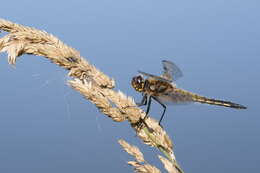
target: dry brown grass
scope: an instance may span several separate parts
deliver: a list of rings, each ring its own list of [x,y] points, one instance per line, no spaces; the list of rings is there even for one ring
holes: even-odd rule
[[[0,19],[0,29],[9,33],[0,39],[0,51],[8,53],[8,62],[14,66],[18,57],[24,54],[29,54],[42,56],[48,59],[52,62],[68,70],[69,71],[68,75],[74,79],[68,81],[68,84],[74,89],[81,93],[84,97],[92,102],[103,113],[116,122],[128,121],[136,132],[138,137],[146,144],[159,149],[164,154],[166,158],[159,156],[167,171],[173,173],[181,173],[183,172],[177,163],[174,155],[172,141],[164,130],[159,126],[157,121],[149,117],[147,121],[148,126],[153,129],[153,132],[149,131],[145,126],[140,128],[137,124],[140,118],[144,117],[145,113],[137,107],[133,99],[119,91],[114,90],[115,81],[106,75],[88,62],[82,57],[78,51],[65,44],[56,37],[46,32],[10,22],[6,20]],[[135,157],[136,161],[129,162],[130,165],[134,166],[136,172],[160,172],[157,168],[146,163],[141,153],[138,148],[125,143],[120,140],[119,142],[127,152]]]

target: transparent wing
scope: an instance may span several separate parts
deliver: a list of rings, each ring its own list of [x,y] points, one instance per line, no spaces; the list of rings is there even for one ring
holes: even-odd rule
[[[159,100],[159,101],[167,105],[176,104],[188,104],[194,102],[192,96],[192,95],[182,92],[178,92],[178,90],[170,92],[166,92],[155,97]]]
[[[182,72],[177,65],[176,66],[173,62],[165,60],[164,60],[162,61],[163,67],[163,72],[162,77],[166,79],[171,81],[175,81],[179,78],[183,76],[183,73]]]
[[[165,78],[158,76],[147,73],[146,72],[138,71],[139,73],[148,77],[149,77],[159,80],[166,82],[171,82],[169,83],[173,82]]]

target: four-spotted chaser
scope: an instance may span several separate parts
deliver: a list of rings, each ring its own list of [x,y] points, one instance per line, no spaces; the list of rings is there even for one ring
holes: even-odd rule
[[[136,76],[132,78],[132,82],[131,83],[133,88],[137,91],[143,93],[143,98],[141,102],[136,105],[140,106],[147,105],[146,115],[144,119],[146,118],[149,112],[152,99],[158,102],[164,108],[163,112],[159,121],[159,126],[166,111],[166,104],[171,103],[183,103],[196,102],[208,104],[228,107],[238,109],[246,109],[246,107],[242,105],[228,101],[218,100],[205,97],[196,94],[176,87],[175,82],[178,78],[182,77],[182,72],[174,63],[169,61],[164,60],[162,61],[163,67],[163,75],[159,76],[154,75],[140,71],[138,71],[141,75]],[[147,77],[145,80],[143,76]]]

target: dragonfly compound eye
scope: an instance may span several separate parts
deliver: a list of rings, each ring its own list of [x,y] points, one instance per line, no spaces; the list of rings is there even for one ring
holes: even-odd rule
[[[142,91],[143,87],[144,81],[142,76],[135,76],[134,78],[133,76],[132,82],[131,82],[134,89],[138,91]]]

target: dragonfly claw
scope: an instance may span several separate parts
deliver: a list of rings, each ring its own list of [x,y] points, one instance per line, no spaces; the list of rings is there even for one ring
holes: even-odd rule
[[[146,127],[150,133],[153,133],[155,131],[153,129],[149,127],[147,123],[145,121],[146,118],[140,118],[138,122],[134,125],[136,125],[137,132],[138,131]]]

